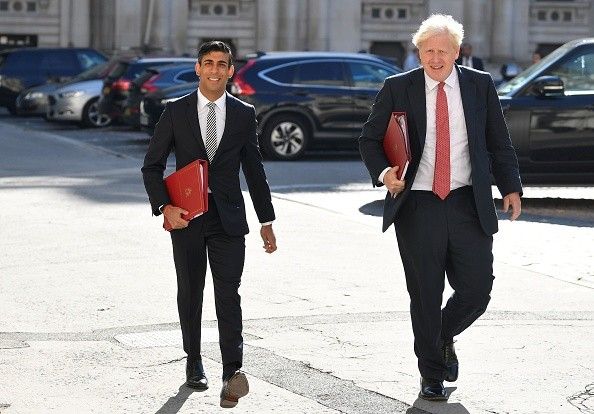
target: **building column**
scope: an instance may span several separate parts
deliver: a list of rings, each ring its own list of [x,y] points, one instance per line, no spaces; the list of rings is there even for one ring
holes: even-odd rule
[[[491,30],[491,19],[489,18],[492,14],[492,2],[489,0],[466,0],[464,10],[464,18],[463,22],[465,33],[464,41],[470,43],[473,48],[473,55],[485,60],[490,60],[491,50],[491,43],[489,37]]]
[[[256,7],[257,7],[256,30],[256,49],[262,51],[269,51],[276,50],[276,42],[279,24],[276,24],[279,13],[279,2],[276,0],[257,0]]]
[[[492,61],[499,63],[503,63],[511,60],[513,55],[512,53],[514,41],[514,22],[513,17],[515,12],[514,5],[518,6],[520,2],[515,2],[512,0],[499,0],[493,4],[493,17],[491,35],[491,55]],[[527,27],[523,29],[528,30]]]
[[[187,0],[173,0],[165,1],[153,0],[149,0],[148,8],[145,20],[142,25],[143,28],[142,41],[143,46],[148,50],[153,50],[158,51],[163,54],[174,55],[180,55],[185,52],[186,47],[188,24],[188,15],[189,13]],[[145,36],[148,24],[150,23],[148,44],[145,44],[147,40]],[[148,16],[151,1],[153,1],[152,18]]]
[[[361,43],[361,0],[330,0],[329,5],[329,15],[328,22],[330,38],[329,50],[334,51],[354,52],[358,51]]]

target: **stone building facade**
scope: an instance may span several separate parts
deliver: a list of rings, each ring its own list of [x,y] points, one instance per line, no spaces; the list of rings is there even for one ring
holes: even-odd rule
[[[135,53],[170,54],[195,54],[196,48],[202,41],[215,38],[229,41],[239,56],[258,50],[293,50],[364,51],[393,56],[400,63],[410,45],[411,34],[428,15],[437,12],[451,14],[465,25],[466,40],[473,45],[475,54],[494,64],[513,61],[523,64],[529,61],[531,53],[538,48],[547,52],[571,39],[594,36],[594,0],[298,0],[0,0],[0,48],[24,45],[41,46],[91,46],[111,54],[129,50]]]

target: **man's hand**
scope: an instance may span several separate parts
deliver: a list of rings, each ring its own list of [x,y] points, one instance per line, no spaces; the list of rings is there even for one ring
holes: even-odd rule
[[[174,230],[175,229],[179,229],[186,228],[189,222],[183,219],[181,216],[189,213],[184,209],[167,204],[163,209],[163,214]]]
[[[403,191],[405,187],[405,180],[398,180],[397,176],[397,172],[400,167],[396,166],[389,169],[384,176],[383,181],[387,189],[393,197],[396,197],[399,193]]]
[[[264,243],[263,247],[267,253],[272,253],[277,250],[276,240],[271,223],[270,225],[262,226],[260,232],[260,234]]]
[[[511,193],[507,195],[503,198],[503,210],[506,214],[508,212],[510,205],[512,209],[510,219],[512,221],[516,220],[520,216],[521,212],[521,201],[519,193],[515,192],[516,193]]]

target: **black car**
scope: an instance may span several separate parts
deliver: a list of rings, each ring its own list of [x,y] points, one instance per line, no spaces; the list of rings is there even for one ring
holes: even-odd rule
[[[171,57],[145,58],[147,57],[137,57],[129,59],[121,59],[105,79],[101,96],[98,104],[100,112],[109,115],[113,120],[120,119],[124,112],[124,104],[129,94],[133,84],[132,82],[142,74],[147,68],[167,65],[175,63],[195,63],[195,59],[191,58]]]
[[[166,103],[180,98],[197,90],[198,84],[199,83],[195,82],[176,85],[149,93],[143,98],[140,104],[140,123],[141,129],[145,130],[149,135],[153,134],[154,128],[160,117],[165,107]]]
[[[16,98],[24,89],[50,82],[59,82],[67,80],[96,65],[107,61],[106,57],[94,49],[86,48],[24,48],[0,51],[0,106],[7,107],[10,113],[16,114]]]
[[[353,149],[363,124],[367,118],[375,97],[387,77],[402,71],[383,57],[359,53],[310,52],[276,52],[260,54],[246,63],[235,75],[232,91],[237,97],[255,106],[257,116],[261,147],[267,156],[274,159],[291,160],[301,158],[308,147],[324,145],[335,147],[346,144]]]
[[[594,182],[594,38],[570,41],[498,88],[499,96],[519,162],[521,175],[524,182],[538,181],[557,182]]]
[[[162,89],[181,84],[198,82],[198,78],[195,69],[195,62],[190,63],[174,64],[157,67],[151,67],[147,69],[132,82],[128,96],[122,104],[124,108],[122,118],[123,122],[134,127],[139,127],[139,106],[142,99],[146,94]]]

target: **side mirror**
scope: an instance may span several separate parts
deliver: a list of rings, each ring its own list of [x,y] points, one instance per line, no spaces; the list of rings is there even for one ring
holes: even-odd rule
[[[564,96],[564,85],[562,80],[557,76],[540,76],[533,82],[532,87],[533,92],[538,96],[543,97],[555,97]]]

